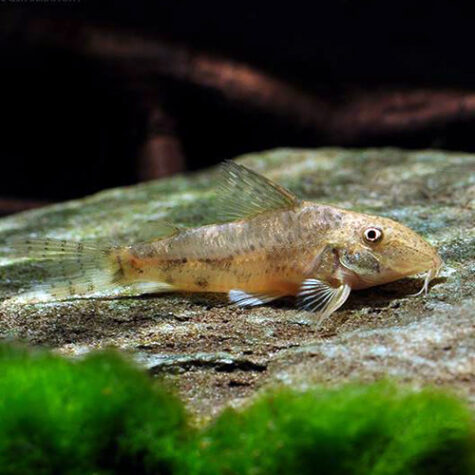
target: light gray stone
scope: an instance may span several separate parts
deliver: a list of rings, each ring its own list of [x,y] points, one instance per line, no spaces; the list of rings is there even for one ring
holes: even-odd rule
[[[348,380],[367,381],[388,377],[418,386],[428,384],[447,387],[475,403],[475,315],[473,298],[475,261],[475,155],[430,150],[411,152],[393,149],[346,150],[329,148],[314,150],[283,149],[247,155],[239,160],[291,189],[304,198],[397,219],[419,232],[438,247],[445,264],[441,277],[434,282],[428,297],[409,297],[422,286],[422,279],[409,279],[352,294],[348,302],[319,329],[301,320],[291,300],[251,309],[239,309],[228,306],[222,297],[214,295],[172,295],[84,300],[19,306],[3,302],[0,311],[0,336],[5,339],[17,339],[52,348],[59,353],[76,356],[93,349],[113,346],[133,353],[139,364],[175,383],[191,408],[207,416],[228,404],[239,404],[260,389],[279,384],[303,387],[317,383],[336,385]],[[195,225],[213,222],[218,214],[213,198],[216,169],[121,189],[108,190],[90,197],[16,215],[0,220],[0,245],[8,239],[30,236],[131,242],[151,234],[150,223],[163,218],[182,224]],[[7,254],[0,257],[0,298],[11,296],[41,274],[41,266],[12,260]]]

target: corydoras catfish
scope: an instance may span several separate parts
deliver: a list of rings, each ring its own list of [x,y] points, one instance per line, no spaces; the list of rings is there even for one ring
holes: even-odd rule
[[[290,191],[247,168],[232,162],[226,162],[222,168],[221,186],[218,196],[222,210],[229,222],[185,229],[162,223],[155,239],[130,245],[102,247],[90,243],[48,239],[41,240],[33,239],[13,245],[14,250],[34,259],[42,260],[55,277],[14,298],[18,302],[26,303],[92,296],[96,293],[128,286],[137,294],[181,291],[227,293],[231,302],[240,306],[260,305],[287,295],[296,296],[300,307],[317,314],[319,323],[338,309],[345,302],[352,291],[386,283],[419,273],[427,273],[421,292],[427,292],[429,283],[439,272],[442,262],[436,250],[419,235],[402,224],[387,218],[369,215],[299,199]]]

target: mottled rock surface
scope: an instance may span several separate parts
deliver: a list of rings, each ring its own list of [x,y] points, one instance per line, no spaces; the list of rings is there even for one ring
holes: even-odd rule
[[[316,383],[337,384],[350,380],[369,381],[388,376],[419,386],[427,383],[450,388],[475,403],[475,325],[473,293],[475,285],[475,156],[431,150],[412,152],[393,149],[349,150],[336,149],[296,150],[289,149],[252,154],[238,160],[288,187],[303,198],[394,218],[415,229],[438,247],[445,264],[441,277],[434,281],[428,297],[409,297],[423,285],[420,278],[408,279],[365,291],[354,292],[347,303],[320,329],[301,319],[290,300],[252,309],[237,309],[228,306],[222,297],[214,295],[170,295],[81,300],[20,306],[4,301],[0,309],[0,334],[2,338],[17,339],[52,348],[63,354],[78,355],[91,349],[114,346],[130,352],[153,373],[173,380],[190,407],[205,416],[216,412],[226,404],[239,404],[258,390],[276,384],[304,387]],[[217,176],[216,170],[120,189],[109,190],[87,198],[13,216],[0,220],[0,242],[28,236],[46,236],[70,239],[92,239],[130,242],[153,234],[150,222],[163,218],[189,226],[213,222],[219,211],[214,208],[213,191]],[[15,261],[3,254],[0,263],[0,298],[13,295],[41,274],[41,268],[32,263]]]

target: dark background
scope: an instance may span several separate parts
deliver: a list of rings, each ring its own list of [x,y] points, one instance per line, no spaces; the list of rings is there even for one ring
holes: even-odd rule
[[[364,1],[298,2],[215,2],[179,0],[148,2],[133,1],[95,2],[85,0],[78,2],[0,2],[1,138],[0,213],[4,214],[53,201],[82,196],[107,187],[118,186],[209,166],[238,154],[275,147],[366,146],[434,147],[475,152],[475,102],[474,17],[467,2]]]

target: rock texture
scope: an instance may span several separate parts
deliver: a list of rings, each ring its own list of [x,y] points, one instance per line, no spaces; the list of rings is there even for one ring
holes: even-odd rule
[[[441,277],[434,281],[428,297],[410,297],[422,284],[422,279],[408,279],[365,291],[354,292],[345,306],[320,328],[302,320],[290,300],[252,309],[237,309],[228,306],[222,297],[214,295],[171,295],[93,299],[19,306],[4,300],[0,308],[0,336],[5,339],[17,339],[52,348],[63,354],[79,355],[92,349],[113,346],[129,352],[153,373],[174,382],[192,410],[204,416],[212,415],[227,404],[239,404],[260,389],[279,384],[303,387],[316,383],[335,384],[350,380],[369,381],[388,376],[418,386],[426,384],[448,387],[475,403],[475,315],[473,298],[475,261],[475,156],[431,150],[413,152],[391,149],[352,150],[335,149],[301,150],[282,149],[240,157],[239,161],[283,184],[304,198],[397,219],[415,229],[438,247],[445,264]],[[70,239],[91,239],[129,242],[153,235],[153,222],[163,218],[190,226],[213,222],[218,213],[213,200],[217,171],[210,171],[148,183],[129,188],[109,190],[87,198],[12,216],[0,221],[0,242],[30,236],[46,236]],[[41,267],[30,262],[15,261],[4,253],[0,262],[0,297],[5,299],[41,276]]]

